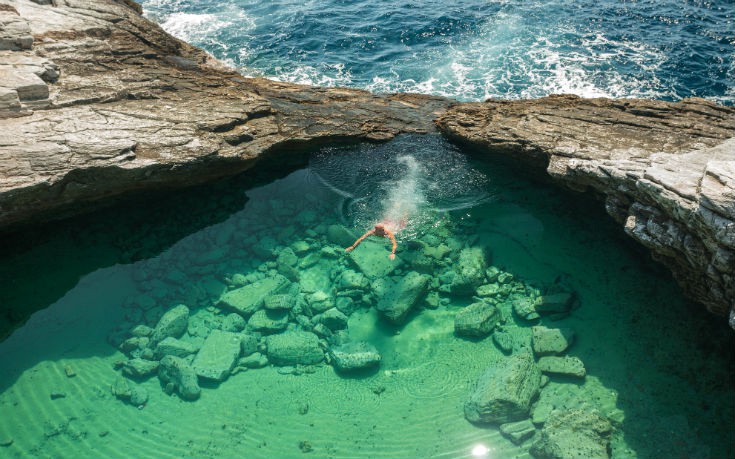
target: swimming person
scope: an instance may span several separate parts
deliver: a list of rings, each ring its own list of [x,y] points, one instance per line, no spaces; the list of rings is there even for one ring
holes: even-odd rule
[[[390,239],[392,243],[392,249],[388,259],[394,260],[397,247],[397,242],[394,233],[387,227],[385,223],[377,223],[374,228],[366,232],[366,233],[356,240],[354,244],[344,249],[348,252],[353,250],[366,238],[371,235],[375,235],[381,237],[386,237]]]

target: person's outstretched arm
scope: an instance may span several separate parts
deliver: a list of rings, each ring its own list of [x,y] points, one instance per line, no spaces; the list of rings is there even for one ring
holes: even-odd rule
[[[395,254],[397,247],[397,241],[392,231],[386,230],[386,233],[392,243],[392,248],[390,256],[389,254],[389,259],[393,260],[394,258],[395,260]]]
[[[347,252],[351,251],[357,247],[365,238],[375,233],[374,229],[366,232],[366,233],[356,240],[354,244],[344,250],[348,251]]]

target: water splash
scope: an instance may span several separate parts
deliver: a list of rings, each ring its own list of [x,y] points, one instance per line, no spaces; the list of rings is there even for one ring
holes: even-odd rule
[[[413,237],[422,233],[426,227],[440,218],[443,213],[472,207],[491,197],[487,177],[472,166],[469,160],[445,140],[437,136],[402,136],[389,143],[377,145],[370,144],[347,148],[325,148],[310,158],[309,175],[325,188],[338,197],[335,211],[344,224],[363,231],[380,222],[385,222],[404,237]]]

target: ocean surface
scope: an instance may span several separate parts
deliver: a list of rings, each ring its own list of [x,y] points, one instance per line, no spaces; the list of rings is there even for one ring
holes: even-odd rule
[[[482,0],[436,1],[301,0],[297,1],[238,0],[204,1],[174,0],[142,0],[145,13],[173,35],[201,47],[248,75],[315,85],[358,87],[378,92],[414,92],[441,95],[463,100],[535,98],[555,93],[571,93],[587,97],[634,97],[673,100],[696,96],[732,105],[735,100],[735,5],[732,0],[652,0],[630,1],[606,0]]]

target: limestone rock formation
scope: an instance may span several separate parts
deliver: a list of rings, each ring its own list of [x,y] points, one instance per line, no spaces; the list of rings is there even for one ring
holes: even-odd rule
[[[478,147],[486,153],[505,154],[539,168],[544,168],[553,179],[576,190],[592,189],[604,196],[607,212],[625,228],[626,233],[651,250],[654,258],[668,266],[687,294],[715,313],[724,315],[735,306],[735,108],[719,106],[701,99],[688,99],[678,103],[642,100],[581,99],[575,96],[553,96],[531,101],[489,101],[482,103],[456,104],[436,120],[440,130],[453,139]]]

